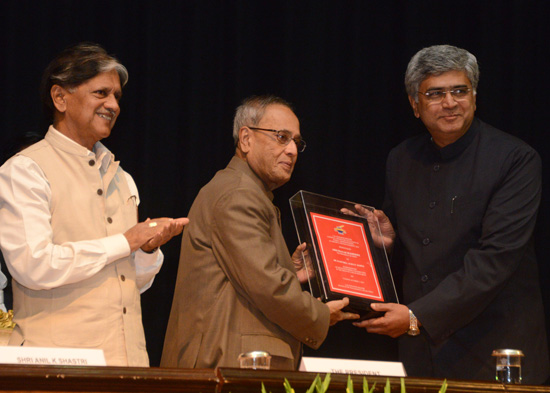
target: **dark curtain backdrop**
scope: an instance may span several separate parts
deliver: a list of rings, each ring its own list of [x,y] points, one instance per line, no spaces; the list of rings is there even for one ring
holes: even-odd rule
[[[383,199],[385,159],[390,149],[405,138],[426,131],[413,116],[403,86],[403,74],[410,57],[424,46],[447,43],[466,48],[477,56],[482,71],[477,100],[477,114],[482,120],[521,138],[536,148],[542,157],[544,190],[536,237],[542,285],[548,318],[550,314],[550,268],[546,262],[549,249],[550,215],[548,115],[549,109],[547,70],[549,66],[550,14],[548,1],[331,1],[315,0],[265,1],[36,1],[4,0],[0,1],[0,85],[3,98],[0,110],[0,147],[5,157],[15,138],[27,132],[45,133],[48,124],[42,116],[38,90],[41,73],[51,59],[64,47],[84,40],[100,43],[127,66],[130,76],[121,104],[122,112],[111,136],[104,141],[135,180],[141,193],[140,217],[185,216],[198,190],[233,156],[232,121],[234,110],[242,99],[253,94],[274,93],[294,103],[308,147],[299,158],[292,180],[275,192],[275,203],[282,209],[284,233],[291,251],[298,244],[287,199],[301,189],[380,207]],[[158,366],[173,293],[179,256],[179,238],[164,246],[165,263],[152,288],[142,296],[143,316],[151,365]],[[318,351],[305,350],[311,356],[396,360],[397,354],[395,340],[370,334],[343,323],[331,330],[328,339]]]

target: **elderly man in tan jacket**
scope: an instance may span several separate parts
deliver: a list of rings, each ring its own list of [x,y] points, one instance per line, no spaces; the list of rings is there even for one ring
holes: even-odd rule
[[[192,368],[238,367],[238,354],[259,349],[272,355],[272,369],[296,369],[301,356],[301,342],[317,349],[326,337],[329,326],[341,320],[357,318],[357,315],[340,311],[348,302],[348,298],[324,304],[301,289],[295,265],[301,266],[301,252],[306,246],[301,244],[291,258],[281,231],[279,211],[272,203],[274,189],[286,183],[290,178],[299,153],[306,147],[300,133],[299,121],[287,102],[277,97],[266,96],[247,99],[237,110],[234,125],[236,153],[226,168],[218,173],[199,193],[192,206],[189,215],[191,222],[184,232],[175,295],[166,336],[161,366]]]

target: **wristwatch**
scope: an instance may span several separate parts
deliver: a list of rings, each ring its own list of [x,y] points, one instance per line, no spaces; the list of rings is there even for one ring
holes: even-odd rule
[[[418,322],[416,317],[413,312],[409,308],[409,312],[410,322],[409,329],[406,333],[411,336],[416,336],[420,334],[420,331],[418,327]]]

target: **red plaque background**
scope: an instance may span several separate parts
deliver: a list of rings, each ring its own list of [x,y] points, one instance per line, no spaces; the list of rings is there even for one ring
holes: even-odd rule
[[[316,213],[310,213],[328,280],[331,291],[383,302],[384,299],[363,225],[356,222],[332,217]]]

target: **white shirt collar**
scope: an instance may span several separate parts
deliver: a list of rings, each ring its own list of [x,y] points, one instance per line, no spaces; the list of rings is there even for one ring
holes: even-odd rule
[[[114,160],[114,156],[110,150],[104,145],[99,141],[94,144],[92,151],[88,151],[88,156],[94,156],[96,160],[101,163],[100,170],[105,172],[109,166]],[[54,133],[59,137],[63,139],[68,143],[77,146],[82,146],[76,142],[59,131],[51,124],[49,131],[50,132]]]

